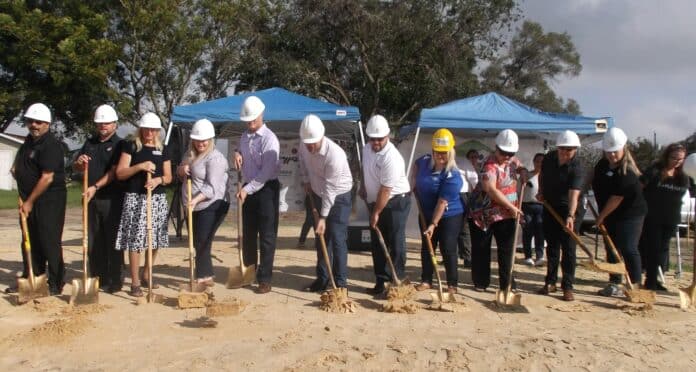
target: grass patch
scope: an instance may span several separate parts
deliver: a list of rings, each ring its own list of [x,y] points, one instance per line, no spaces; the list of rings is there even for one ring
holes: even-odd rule
[[[81,183],[75,182],[67,183],[67,207],[81,207],[82,203],[82,198]],[[0,190],[0,209],[14,209],[18,208],[18,190]],[[168,186],[166,189],[167,199],[169,203],[172,199],[172,196],[174,191],[173,187]]]

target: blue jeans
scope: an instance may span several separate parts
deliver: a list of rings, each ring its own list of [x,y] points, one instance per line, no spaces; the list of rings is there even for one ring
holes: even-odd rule
[[[411,201],[410,195],[405,196],[396,196],[390,199],[380,215],[378,226],[382,234],[391,257],[396,271],[396,276],[401,279],[404,278],[406,259],[405,234],[405,227],[410,209]],[[387,262],[384,252],[379,242],[375,232],[371,229],[371,242],[373,265],[376,278],[376,286],[383,286],[385,282],[392,281],[392,274]]]
[[[643,224],[644,216],[641,216],[617,221],[606,222],[605,226],[619,253],[623,258],[627,270],[632,283],[640,284],[642,271],[641,262],[638,246]],[[617,263],[618,259],[609,250],[607,242],[607,261],[611,263]],[[615,274],[610,274],[610,282],[616,284],[620,284],[623,276]]]
[[[271,283],[277,236],[279,215],[279,195],[280,185],[278,180],[270,180],[259,190],[246,198],[243,207],[243,255],[245,265],[255,265],[259,259],[257,248],[260,253],[260,261],[257,269],[256,276],[258,283]]]
[[[443,218],[439,221],[438,226],[434,231],[432,242],[434,249],[439,248],[442,255],[446,272],[446,277],[447,285],[456,287],[458,283],[458,273],[457,269],[458,253],[458,237],[462,225],[463,215],[459,214],[457,215]],[[432,283],[432,278],[434,270],[427,243],[426,238],[422,233],[424,228],[421,225],[421,237],[422,241],[421,250],[421,260],[422,270],[421,281],[425,283]]]
[[[347,247],[348,225],[352,204],[351,191],[336,196],[333,205],[326,220],[326,229],[324,237],[327,246],[328,260],[331,264],[333,274],[335,282],[338,287],[347,287],[347,261],[348,251]],[[328,270],[326,266],[321,247],[320,238],[315,238],[315,245],[317,252],[317,261],[316,270],[317,280],[325,286],[329,281]],[[317,195],[313,193],[314,202],[315,206],[321,206],[321,198]]]
[[[544,257],[544,242],[543,211],[543,205],[540,203],[531,203],[527,202],[522,204],[522,209],[524,213],[524,219],[525,223],[523,227],[523,247],[525,259],[532,257],[532,238],[534,241],[534,247],[537,261],[538,260]]]
[[[196,252],[195,261],[195,275],[197,279],[209,277],[214,276],[211,254],[212,243],[216,232],[228,211],[229,207],[229,202],[222,200],[217,200],[203,210],[193,212],[193,241]]]

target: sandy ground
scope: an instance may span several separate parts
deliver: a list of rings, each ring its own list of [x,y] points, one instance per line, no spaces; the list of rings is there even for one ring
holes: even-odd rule
[[[581,268],[577,271],[576,302],[564,303],[559,297],[533,294],[542,282],[545,269],[517,266],[523,311],[504,311],[492,305],[495,287],[483,294],[472,291],[469,269],[460,269],[460,287],[453,313],[427,310],[429,293],[418,293],[416,303],[419,309],[415,314],[382,313],[378,310],[385,301],[365,294],[364,288],[372,285],[371,256],[366,252],[351,252],[349,259],[350,275],[349,292],[358,309],[352,314],[329,313],[319,309],[319,295],[301,291],[314,278],[315,250],[294,248],[299,229],[299,216],[286,214],[282,219],[271,294],[257,295],[250,289],[228,290],[224,286],[229,266],[237,265],[236,232],[230,220],[222,227],[214,245],[216,280],[214,295],[218,301],[238,299],[248,304],[238,316],[205,318],[205,309],[177,309],[178,286],[188,275],[186,240],[172,239],[172,247],[161,253],[154,270],[159,293],[167,297],[165,303],[139,305],[123,291],[113,295],[100,293],[99,304],[72,308],[67,305],[72,288],[67,284],[63,295],[17,306],[13,296],[3,295],[0,304],[0,369],[5,370],[283,370],[378,370],[382,371],[447,370],[664,370],[691,371],[695,369],[696,313],[679,310],[678,286],[690,283],[691,274],[684,274],[679,282],[668,274],[669,293],[659,293],[654,309],[633,309],[621,298],[604,298],[594,295],[606,278]],[[20,268],[18,248],[20,236],[14,211],[0,211],[0,290],[4,290]],[[79,275],[81,252],[80,210],[70,209],[64,235],[64,252],[69,280]],[[417,280],[421,272],[417,242],[409,241],[407,276]]]

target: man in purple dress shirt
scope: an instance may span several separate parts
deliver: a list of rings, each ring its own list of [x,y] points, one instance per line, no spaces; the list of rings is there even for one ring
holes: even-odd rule
[[[276,136],[263,122],[263,114],[265,106],[257,96],[250,96],[243,103],[239,120],[247,124],[247,131],[241,135],[238,151],[235,153],[234,162],[237,169],[241,168],[244,186],[236,195],[239,202],[243,202],[243,255],[245,265],[256,264],[258,259],[257,245],[260,251],[260,260],[256,274],[258,285],[256,292],[260,294],[268,293],[271,289],[271,282],[278,227],[279,213],[279,195],[280,187],[278,176],[280,168],[279,151],[279,142]]]

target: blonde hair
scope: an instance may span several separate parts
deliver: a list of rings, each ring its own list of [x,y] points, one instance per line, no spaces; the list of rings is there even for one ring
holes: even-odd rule
[[[454,148],[451,148],[447,153],[447,162],[445,166],[444,170],[449,172],[450,171],[454,169],[458,169],[456,162],[456,152]],[[431,168],[434,169],[435,164],[433,160],[435,151],[433,151],[433,154],[431,158]]]
[[[138,128],[138,135],[134,137],[136,138],[134,140],[136,147],[136,152],[138,152],[142,149],[143,145],[141,137],[142,133],[142,128]],[[155,148],[160,151],[163,149],[163,144],[161,138],[161,130],[155,137]]]
[[[631,170],[636,176],[640,176],[642,174],[635,161],[627,145],[624,148],[624,155],[619,162],[619,166],[623,175],[627,174],[628,170]]]
[[[190,164],[191,164],[198,160],[203,158],[212,151],[215,147],[215,141],[214,137],[203,141],[209,142],[205,151],[201,153],[197,153],[193,144],[193,140],[190,140],[189,145],[188,157]]]

